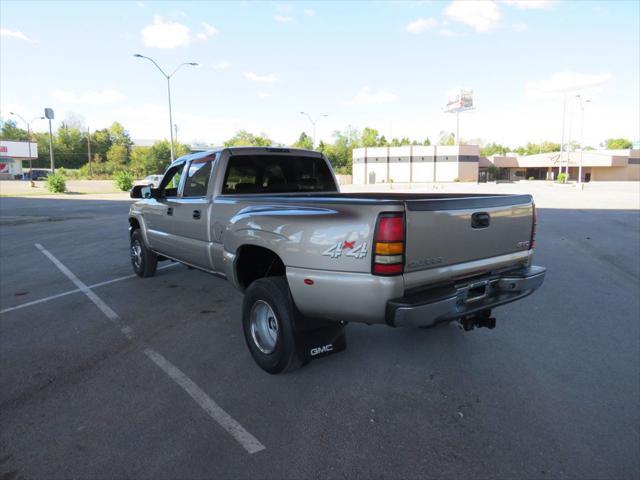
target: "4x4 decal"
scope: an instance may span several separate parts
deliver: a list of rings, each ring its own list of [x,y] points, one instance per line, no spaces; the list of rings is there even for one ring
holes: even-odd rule
[[[329,256],[332,258],[337,258],[344,254],[344,256],[359,259],[365,258],[368,252],[367,249],[367,242],[364,242],[357,247],[355,239],[354,241],[340,241],[336,243],[322,253],[323,256]]]

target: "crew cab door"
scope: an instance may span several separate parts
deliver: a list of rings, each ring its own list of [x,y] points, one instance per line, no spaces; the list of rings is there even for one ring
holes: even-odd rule
[[[166,172],[159,186],[157,197],[149,201],[145,206],[143,213],[147,231],[147,235],[151,248],[155,251],[162,254],[173,257],[175,254],[175,242],[173,239],[173,219],[174,211],[177,205],[178,194],[183,172],[185,165],[185,161],[173,163]]]
[[[213,167],[215,160],[215,154],[202,158],[194,159],[187,163],[179,197],[174,202],[172,226],[173,257],[191,265],[208,270],[214,270],[209,252],[209,247],[211,243],[211,205],[209,192]]]

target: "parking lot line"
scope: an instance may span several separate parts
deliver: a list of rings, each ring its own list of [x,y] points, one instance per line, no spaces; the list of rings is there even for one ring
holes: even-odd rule
[[[49,301],[75,293],[78,293],[82,291],[79,287],[75,289],[50,296],[35,300],[11,307],[0,310],[0,314],[6,313],[12,311]],[[134,273],[129,275],[123,276],[113,279],[89,285],[88,288],[91,289],[137,277]],[[171,263],[157,268],[160,270],[180,265],[177,263]]]
[[[158,352],[150,348],[144,348],[144,354],[177,384],[215,421],[235,439],[248,453],[253,454],[267,448],[234,419],[212,399],[194,382],[179,369]],[[129,325],[124,325],[118,314],[112,309],[96,294],[52,254],[40,244],[34,244],[42,253],[53,262],[56,267],[76,285],[77,289],[68,293],[79,291],[85,294],[103,313],[107,318],[120,328],[121,332],[131,341],[135,335],[133,330]]]

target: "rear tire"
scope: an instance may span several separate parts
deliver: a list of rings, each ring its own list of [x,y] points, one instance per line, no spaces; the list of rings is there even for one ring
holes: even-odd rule
[[[155,275],[158,261],[157,255],[147,247],[139,229],[137,229],[132,232],[130,243],[130,250],[131,262],[134,272],[141,277],[150,277]]]
[[[245,339],[251,354],[255,361],[262,369],[271,374],[277,374],[294,370],[302,365],[296,350],[295,321],[298,314],[290,294],[287,282],[284,277],[266,277],[252,282],[245,293],[242,316]]]

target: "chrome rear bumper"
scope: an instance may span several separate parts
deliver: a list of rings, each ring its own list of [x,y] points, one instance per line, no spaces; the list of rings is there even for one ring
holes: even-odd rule
[[[458,319],[475,313],[509,303],[528,296],[541,286],[544,280],[546,269],[538,265],[497,274],[476,278],[464,284],[448,285],[414,293],[387,302],[386,313],[386,322],[392,326],[430,326],[441,322]]]

